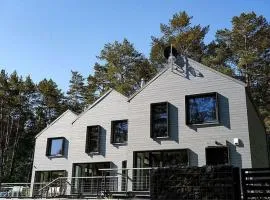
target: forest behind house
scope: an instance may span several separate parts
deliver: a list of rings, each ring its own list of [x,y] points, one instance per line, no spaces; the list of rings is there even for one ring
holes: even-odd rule
[[[128,97],[139,88],[141,79],[148,81],[162,68],[165,61],[163,51],[170,43],[176,48],[178,52],[218,71],[245,82],[249,93],[265,125],[266,131],[270,134],[270,25],[264,16],[257,16],[254,12],[241,14],[232,18],[231,23],[231,29],[221,29],[216,32],[215,40],[206,45],[204,39],[211,26],[192,25],[192,17],[185,12],[179,12],[172,16],[167,24],[160,24],[160,37],[152,36],[151,51],[149,56],[144,55],[135,49],[134,45],[125,38],[121,41],[116,41],[105,45],[97,57],[99,61],[92,66],[95,72],[87,77],[82,76],[78,71],[71,71],[71,78],[68,91],[64,93],[52,79],[45,79],[35,84],[30,76],[22,77],[15,72],[8,74],[5,70],[1,70],[0,77],[0,182],[30,182],[34,149],[35,136],[66,110],[69,109],[77,113],[81,112],[107,90],[112,87]]]

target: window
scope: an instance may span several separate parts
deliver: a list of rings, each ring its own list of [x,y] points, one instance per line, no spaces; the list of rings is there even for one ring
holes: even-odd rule
[[[187,149],[178,149],[174,150],[168,150],[150,151],[138,152],[134,152],[134,160],[133,164],[134,168],[139,168],[160,167],[185,166],[189,166],[189,150]],[[133,173],[133,190],[136,191],[145,191],[149,190],[149,186],[150,184],[149,179],[150,175],[151,177],[149,169],[145,170],[134,170]]]
[[[127,142],[128,126],[128,120],[118,120],[116,121],[112,121],[111,139],[111,143],[114,144],[125,144]]]
[[[60,157],[64,156],[65,146],[65,138],[63,137],[59,137],[57,138],[49,138],[47,139],[47,143],[46,156],[53,157]]]
[[[36,171],[35,174],[35,183],[40,183],[47,182],[47,183],[52,181],[59,177],[65,177],[67,176],[67,172],[63,170],[58,170],[60,171]]]
[[[107,169],[111,168],[111,162],[101,162],[97,163],[74,163],[73,166],[73,176],[76,177],[85,177],[98,176],[102,176],[103,171],[99,170],[100,169]],[[108,175],[110,174],[105,174]]]
[[[208,147],[205,149],[206,155],[206,165],[211,165],[228,164],[229,162],[229,158],[228,147],[224,146],[214,146],[212,147]]]
[[[154,138],[165,138],[169,137],[169,103],[167,102],[162,102],[160,103],[155,103],[151,104],[151,137]]]
[[[179,166],[188,166],[189,162],[189,153],[188,149],[178,149],[176,150],[165,150],[155,151],[135,152],[134,155],[134,167],[137,168],[158,167]]]
[[[102,162],[98,163],[74,163],[73,165],[72,176],[75,177],[93,177],[93,178],[76,178],[72,179],[71,186],[71,194],[79,194],[77,193],[84,194],[95,194],[95,195],[100,191],[100,187],[99,187],[101,183],[99,178],[94,178],[96,177],[106,176],[110,176],[110,172],[106,171],[102,171],[99,169],[107,169],[111,168],[111,162]],[[110,186],[113,191],[115,191],[115,188],[119,185],[115,184],[111,184]]]
[[[218,110],[218,94],[216,93],[209,93],[205,94],[201,94],[193,95],[186,96],[186,122],[188,125],[211,124],[215,124],[219,123]]]
[[[100,137],[101,127],[97,125],[98,126],[89,126],[87,127],[86,142],[85,152],[88,153],[99,153],[99,143]]]

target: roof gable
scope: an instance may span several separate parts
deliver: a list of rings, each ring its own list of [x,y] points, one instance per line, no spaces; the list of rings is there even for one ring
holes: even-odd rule
[[[243,82],[231,77],[227,75],[217,71],[198,62],[192,59],[188,58],[187,59],[188,64],[192,64],[191,63],[206,70],[210,71],[219,75],[240,85],[244,87],[246,87],[246,84]],[[169,69],[171,69],[171,64],[167,63],[163,69],[155,76],[141,88],[129,97],[128,101],[130,101],[136,96],[140,93],[147,87],[150,85],[161,76]],[[186,65],[185,63],[184,65]]]
[[[78,115],[74,113],[74,112],[70,110],[67,110],[63,113],[57,118],[46,127],[35,136],[36,139],[43,133],[48,129],[51,127],[58,121],[66,115],[69,114],[75,115],[73,116],[75,117],[79,116]],[[70,124],[72,122],[71,120]]]
[[[100,97],[92,104],[88,106],[89,107],[85,109],[72,123],[73,124],[86,113],[97,105],[101,102],[108,96],[113,92],[115,92],[120,95],[124,98],[127,99],[127,97],[117,91],[113,89],[110,89],[106,92]]]

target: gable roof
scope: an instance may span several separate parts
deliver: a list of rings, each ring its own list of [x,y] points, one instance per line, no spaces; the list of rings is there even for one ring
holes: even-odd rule
[[[87,107],[89,108],[87,108],[80,114],[79,115],[72,123],[72,124],[74,123],[82,116],[87,112],[94,107],[99,103],[105,98],[113,91],[119,94],[125,98],[127,99],[127,97],[115,90],[111,88],[112,89],[110,89],[106,92],[100,97],[92,104]]]
[[[245,83],[227,75],[217,71],[214,69],[206,66],[192,59],[188,58],[187,58],[189,63],[192,63],[199,66],[200,67],[215,73],[239,84],[242,86],[246,87],[246,85]],[[134,93],[129,97],[128,101],[130,101],[136,96],[143,90],[153,82],[165,72],[172,67],[168,64],[166,64],[164,69],[163,69],[155,76],[148,82],[142,87]]]
[[[199,67],[205,68],[205,69],[215,73],[224,77],[241,85],[245,87],[246,87],[246,83],[243,82],[232,77],[222,73],[214,69],[200,63],[192,59],[188,58],[188,62],[189,61],[197,65],[199,65]]]
[[[46,127],[35,136],[35,139],[39,137],[40,135],[54,124],[64,116],[68,113],[71,113],[75,115],[76,116],[78,115],[72,111],[68,109],[69,110],[67,110],[64,112],[57,118]]]
[[[164,73],[170,68],[170,66],[166,66],[165,68],[161,70],[158,74],[151,79],[142,87],[134,93],[128,98],[128,102],[130,101],[138,94],[143,90],[149,85],[153,82]]]

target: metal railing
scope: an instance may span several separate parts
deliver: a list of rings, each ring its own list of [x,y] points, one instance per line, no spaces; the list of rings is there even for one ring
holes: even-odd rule
[[[0,196],[1,198],[16,197],[29,197],[30,193],[30,188],[31,184],[27,183],[1,183],[0,188]]]
[[[67,187],[69,183],[67,180],[67,177],[60,177],[55,179],[49,183],[40,185],[34,184],[33,188],[33,192],[32,196],[35,197],[46,197],[44,198],[58,197],[65,196],[66,194]]]
[[[138,194],[139,193],[145,193],[146,195],[150,195],[150,177],[152,168],[126,168],[120,169],[114,168],[116,169],[100,169],[102,176],[80,177],[60,177],[50,182],[36,183],[32,184],[32,196],[31,193],[31,183],[2,183],[0,186],[0,197],[30,197],[45,198],[62,197],[70,195],[83,196],[108,197],[115,195],[126,195],[133,192]]]

